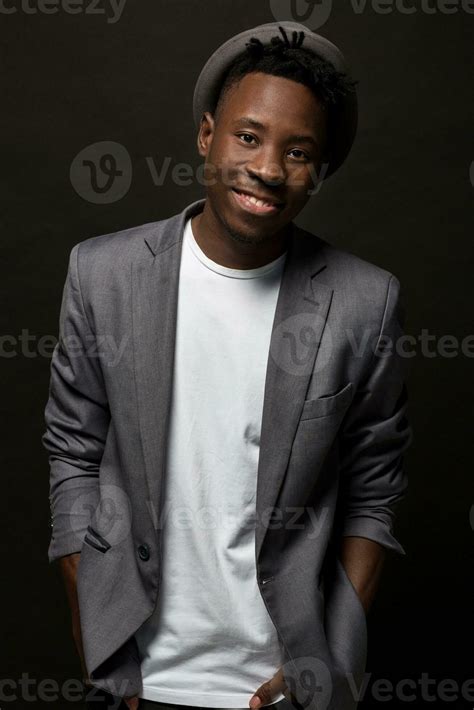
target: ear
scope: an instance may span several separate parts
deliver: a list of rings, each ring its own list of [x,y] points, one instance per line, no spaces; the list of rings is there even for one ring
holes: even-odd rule
[[[212,141],[215,129],[215,120],[210,112],[205,112],[202,116],[199,130],[197,138],[197,145],[199,153],[202,157],[207,157]]]

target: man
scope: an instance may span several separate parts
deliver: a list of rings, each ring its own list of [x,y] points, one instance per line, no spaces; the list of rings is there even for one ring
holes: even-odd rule
[[[342,164],[350,149],[357,125],[357,97],[338,48],[299,24],[289,22],[259,26],[233,37],[214,53],[202,70],[193,96],[199,151],[204,160],[207,196],[168,220],[82,241],[72,249],[60,316],[60,341],[54,353],[43,443],[50,454],[52,533],[48,559],[60,561],[71,606],[73,632],[88,685],[101,690],[103,702],[133,709],[175,707],[241,708],[267,706],[354,709],[366,659],[366,614],[373,600],[386,551],[405,552],[393,535],[394,510],[408,487],[401,458],[412,437],[406,417],[405,365],[396,345],[402,331],[399,281],[395,276],[297,227],[294,222],[323,174],[327,178]]]

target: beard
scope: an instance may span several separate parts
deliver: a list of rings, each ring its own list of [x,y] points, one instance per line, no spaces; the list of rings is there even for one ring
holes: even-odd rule
[[[250,227],[247,229],[237,228],[227,221],[224,215],[219,214],[218,219],[224,227],[231,240],[240,245],[245,246],[258,246],[275,240],[275,233],[262,233]]]
[[[245,245],[253,245],[262,244],[272,239],[275,235],[263,235],[253,234],[250,232],[245,233],[239,230],[233,229],[230,224],[225,224],[226,230],[232,240],[237,243]]]

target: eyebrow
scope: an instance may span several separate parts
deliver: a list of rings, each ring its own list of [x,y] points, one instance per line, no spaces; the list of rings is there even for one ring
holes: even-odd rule
[[[236,128],[240,127],[251,126],[257,129],[265,130],[265,125],[251,117],[245,116],[240,118],[233,121],[233,124]],[[293,134],[288,137],[288,141],[291,142],[295,141],[308,143],[316,146],[317,144],[315,140],[312,136],[308,135],[298,134]]]

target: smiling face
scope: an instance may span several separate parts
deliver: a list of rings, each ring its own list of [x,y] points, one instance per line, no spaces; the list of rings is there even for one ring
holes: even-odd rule
[[[326,161],[327,110],[308,87],[290,79],[252,71],[231,87],[214,117],[208,113],[204,114],[198,137],[198,150],[205,160],[207,195],[212,211],[234,240],[249,243],[259,243],[281,234],[307,202],[321,168],[321,164]]]

